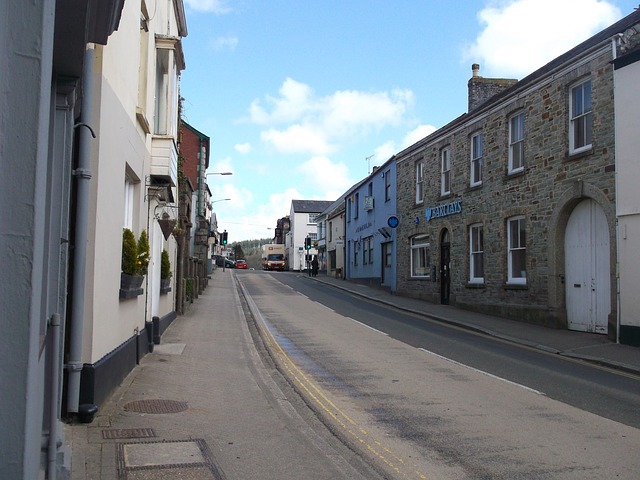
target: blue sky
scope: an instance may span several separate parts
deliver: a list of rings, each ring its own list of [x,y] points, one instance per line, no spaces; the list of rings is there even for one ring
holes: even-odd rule
[[[467,84],[473,63],[479,63],[481,76],[520,79],[637,8],[637,0],[207,0],[184,0],[189,34],[183,42],[187,67],[182,75],[181,94],[184,98],[184,120],[211,138],[210,172],[233,172],[232,176],[211,175],[207,178],[214,200],[232,199],[213,203],[220,229],[229,231],[229,242],[273,236],[276,219],[289,214],[291,199],[335,200],[350,187],[368,175],[371,168],[467,111]]]

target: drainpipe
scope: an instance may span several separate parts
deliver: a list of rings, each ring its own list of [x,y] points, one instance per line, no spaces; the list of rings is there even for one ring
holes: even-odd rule
[[[616,264],[615,271],[616,293],[616,343],[620,344],[621,312],[621,297],[620,286],[621,282],[620,277],[620,226],[618,218],[619,207],[618,182],[618,168],[616,168],[614,173],[615,177],[615,189],[616,193],[615,197],[616,201],[615,202],[616,208],[615,212],[616,218],[615,226],[616,240]],[[617,48],[619,41],[623,38],[623,34],[619,33],[611,37],[612,59],[616,61],[617,55]],[[615,74],[615,68],[614,71],[614,100],[616,95]]]
[[[90,150],[91,136],[95,139],[95,134],[89,125],[92,117],[94,48],[90,47],[85,50],[82,81],[83,89],[81,121],[76,127],[86,127],[79,130],[78,167],[73,172],[77,182],[75,235],[73,256],[74,262],[69,349],[69,359],[67,363],[68,379],[67,411],[71,413],[78,413],[79,409],[80,383],[82,367],[82,353],[84,310],[86,258],[88,235],[89,201],[91,172],[90,167]]]
[[[58,421],[59,373],[60,343],[60,317],[57,313],[52,315],[49,326],[51,333],[51,369],[50,373],[52,386],[49,407],[50,422],[49,429],[47,478],[50,480],[55,480],[57,472],[56,467],[56,460],[58,448]]]

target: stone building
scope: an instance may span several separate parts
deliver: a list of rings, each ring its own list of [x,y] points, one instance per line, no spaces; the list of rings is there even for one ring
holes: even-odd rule
[[[469,111],[397,155],[397,201],[400,223],[397,232],[397,290],[402,294],[548,326],[615,335],[616,325],[616,239],[613,60],[617,35],[640,22],[638,10],[517,82],[499,79],[488,88],[476,89],[479,77],[476,64],[469,85]]]

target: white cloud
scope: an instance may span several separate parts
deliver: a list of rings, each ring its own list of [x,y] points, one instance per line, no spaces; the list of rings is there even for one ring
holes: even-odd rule
[[[315,187],[314,190],[319,191],[325,191],[327,190],[343,192],[352,186],[353,182],[350,177],[348,167],[342,163],[335,163],[326,157],[318,156],[312,158],[305,162],[297,169],[303,177],[305,182]]]
[[[612,3],[602,0],[518,0],[494,1],[478,13],[478,19],[483,28],[476,40],[466,51],[465,61],[481,64],[481,71],[492,76],[521,78],[541,67],[558,56],[572,48],[620,18],[621,13]]]
[[[331,152],[333,149],[328,143],[324,132],[320,129],[312,125],[299,125],[295,124],[283,130],[272,129],[261,132],[261,139],[265,142],[273,146],[278,152],[288,154],[296,154],[298,153],[323,155]]]
[[[411,131],[406,134],[400,147],[400,150],[410,146],[426,137],[432,133],[436,131],[436,127],[429,125],[420,125]]]
[[[375,165],[381,165],[394,155],[406,148],[421,140],[435,131],[436,127],[435,126],[422,124],[415,128],[406,134],[402,140],[400,145],[398,145],[393,141],[388,141],[379,146],[375,150]]]
[[[247,154],[251,152],[252,148],[251,144],[248,142],[244,142],[246,143],[238,144],[234,145],[234,149],[240,153],[243,154]]]
[[[217,14],[224,14],[230,12],[231,8],[227,4],[226,0],[184,0],[184,2],[187,6],[196,11],[205,12],[209,12]]]
[[[344,143],[349,143],[368,134],[388,126],[396,126],[402,123],[405,116],[414,103],[414,94],[409,90],[396,89],[389,92],[370,92],[351,90],[338,91],[326,96],[319,96],[307,85],[287,77],[280,88],[278,97],[267,96],[264,102],[255,99],[249,108],[250,120],[254,124],[271,127],[262,132],[261,139],[282,153],[306,153],[312,155],[323,156],[336,151]]]
[[[237,37],[233,36],[227,36],[225,37],[217,37],[211,40],[210,44],[212,49],[217,51],[224,50],[234,50],[239,42]]]

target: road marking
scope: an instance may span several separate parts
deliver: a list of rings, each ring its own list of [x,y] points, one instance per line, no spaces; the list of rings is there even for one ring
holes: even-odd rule
[[[272,328],[275,329],[262,314],[248,292],[240,285],[249,306],[251,310],[263,326],[264,340],[271,352],[280,359],[282,366],[288,371],[290,376],[322,410],[360,444],[396,473],[403,478],[417,478],[421,480],[429,480],[423,473],[411,469],[403,459],[384,446],[379,440],[372,438],[368,432],[360,426],[331,400],[323,392],[297,365],[288,355],[277,340]]]
[[[381,331],[366,324],[356,320],[350,317],[344,317],[358,324],[376,332],[383,335],[388,336],[388,333]]]
[[[536,394],[545,396],[547,394],[544,393],[526,386],[506,379],[484,371],[475,368],[470,366],[451,359],[430,351],[423,348],[419,348],[419,350],[454,364],[471,370],[478,373],[485,375],[491,378],[496,379],[509,384],[519,387]]]

